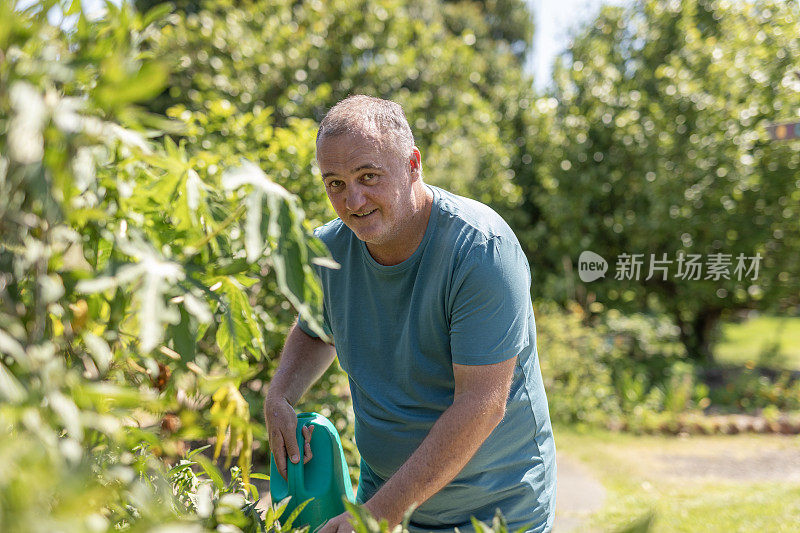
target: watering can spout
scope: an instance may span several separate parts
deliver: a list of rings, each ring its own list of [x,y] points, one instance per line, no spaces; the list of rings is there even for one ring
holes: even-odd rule
[[[328,419],[317,413],[300,413],[298,417],[297,431],[296,435],[299,449],[304,450],[304,438],[301,431],[304,426],[314,426],[311,442],[312,459],[305,465],[302,460],[295,464],[287,459],[287,480],[283,478],[277,468],[273,454],[270,452],[270,494],[273,502],[279,502],[290,496],[291,498],[280,519],[285,519],[299,506],[305,501],[310,500],[298,515],[293,523],[294,526],[308,526],[311,532],[331,518],[345,512],[344,500],[354,502],[354,498],[347,465],[338,432]]]

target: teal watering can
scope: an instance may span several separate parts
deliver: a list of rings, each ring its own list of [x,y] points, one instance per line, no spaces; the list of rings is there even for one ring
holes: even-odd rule
[[[298,417],[296,438],[301,452],[301,459],[297,465],[287,459],[287,480],[283,479],[276,465],[274,457],[270,452],[270,492],[272,501],[276,503],[290,496],[291,498],[282,516],[283,521],[304,501],[312,499],[294,520],[294,527],[307,525],[312,532],[327,521],[345,511],[343,498],[354,503],[354,498],[348,470],[338,432],[328,419],[317,413],[300,413]],[[304,465],[302,459],[302,451],[304,447],[304,438],[301,431],[304,426],[315,426],[311,439],[312,459]]]

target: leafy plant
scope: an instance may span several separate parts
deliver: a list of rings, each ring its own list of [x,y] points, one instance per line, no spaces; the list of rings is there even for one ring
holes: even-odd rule
[[[163,134],[185,126],[137,107],[160,92],[167,82],[168,66],[140,45],[163,10],[141,16],[126,5],[107,4],[107,16],[91,21],[76,2],[44,2],[21,8],[4,3],[0,36],[0,220],[2,239],[0,246],[0,423],[4,445],[0,469],[8,473],[1,488],[0,528],[9,531],[36,529],[142,529],[174,522],[212,528],[225,523],[247,530],[259,516],[243,495],[248,485],[253,440],[266,437],[239,391],[241,383],[255,374],[268,351],[265,320],[254,311],[251,300],[264,272],[275,271],[276,289],[320,332],[321,293],[309,263],[327,260],[326,248],[309,233],[296,197],[266,176],[270,168],[218,157],[213,149],[195,151]],[[212,462],[197,453],[168,473],[163,466],[186,455],[186,441],[217,437],[215,460],[229,428],[226,468],[240,443],[239,462],[228,485]],[[52,8],[76,17],[72,27],[51,26],[46,18]],[[197,499],[209,494],[190,467],[200,466],[214,485],[211,503]],[[293,133],[276,127],[271,142],[295,143]],[[65,510],[79,500],[86,502],[74,516]],[[43,497],[28,497],[37,489]]]

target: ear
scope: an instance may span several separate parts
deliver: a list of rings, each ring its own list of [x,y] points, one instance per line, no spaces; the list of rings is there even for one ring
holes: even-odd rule
[[[410,174],[413,181],[419,180],[422,176],[421,155],[419,150],[415,145],[408,160]]]

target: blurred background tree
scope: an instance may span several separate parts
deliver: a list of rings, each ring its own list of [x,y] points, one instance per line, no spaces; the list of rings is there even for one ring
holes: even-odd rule
[[[528,249],[551,294],[562,300],[575,298],[593,309],[613,308],[669,314],[680,328],[680,338],[689,357],[710,364],[715,331],[720,320],[743,308],[783,312],[797,308],[800,291],[799,154],[795,144],[770,142],[765,125],[795,115],[800,107],[800,79],[798,69],[800,23],[797,2],[739,2],[647,0],[626,8],[606,7],[593,22],[578,34],[556,69],[554,98],[539,100],[528,149],[536,163],[516,175],[523,190],[531,228]],[[705,269],[698,280],[676,278],[679,254],[729,254],[729,278],[710,279]],[[606,278],[585,286],[575,279],[577,255],[583,250],[595,251],[611,262]],[[645,254],[640,279],[630,281],[614,279],[615,257],[624,254]],[[762,257],[758,277],[735,275],[738,255]],[[667,280],[658,271],[649,279],[650,256],[672,260]]]
[[[532,26],[527,15],[512,22],[499,16],[509,6],[521,14],[525,2],[451,2],[444,6],[429,2],[374,2],[341,0],[329,2],[254,1],[197,3],[199,10],[178,11],[166,20],[167,27],[147,41],[155,54],[175,65],[167,91],[150,108],[158,112],[180,104],[191,111],[206,111],[208,101],[227,99],[233,112],[270,108],[277,125],[284,125],[295,117],[319,121],[333,104],[350,94],[365,93],[392,99],[403,105],[421,149],[428,181],[488,202],[512,220],[521,195],[513,180],[513,164],[523,133],[518,131],[524,106],[532,96],[531,81],[521,70],[522,58],[530,41]],[[331,215],[322,190],[306,182],[286,183],[288,189],[300,195],[312,220],[322,220]],[[254,150],[257,144],[239,136],[238,141]]]

